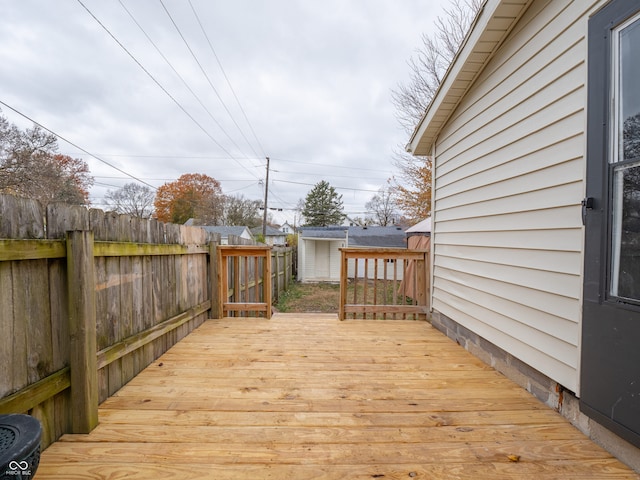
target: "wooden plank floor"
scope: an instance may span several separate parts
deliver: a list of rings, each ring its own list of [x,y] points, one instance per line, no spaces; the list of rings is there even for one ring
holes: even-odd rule
[[[100,424],[90,435],[67,435],[43,452],[36,479],[346,479],[463,479],[640,478],[585,437],[560,416],[424,322],[402,321],[338,321],[335,315],[276,314],[271,320],[255,319],[210,320],[162,356],[100,407]]]

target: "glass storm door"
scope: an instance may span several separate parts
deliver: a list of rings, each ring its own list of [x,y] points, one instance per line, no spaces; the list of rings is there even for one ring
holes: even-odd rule
[[[581,408],[586,414],[640,447],[640,3],[636,0],[613,0],[589,20],[589,54],[587,156],[587,197],[583,202],[583,217],[585,221],[585,270],[581,372]]]

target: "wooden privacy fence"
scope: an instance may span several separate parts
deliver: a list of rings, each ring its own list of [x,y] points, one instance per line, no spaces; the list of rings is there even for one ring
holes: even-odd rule
[[[0,413],[28,413],[39,419],[43,426],[43,449],[65,433],[90,431],[97,423],[97,406],[209,317],[217,318],[219,311],[217,250],[220,238],[200,228],[166,224],[153,219],[140,219],[77,206],[52,204],[44,208],[35,201],[0,194]]]
[[[428,250],[410,250],[399,248],[341,248],[340,298],[339,305],[339,317],[342,321],[347,318],[418,319],[426,319],[428,311]]]

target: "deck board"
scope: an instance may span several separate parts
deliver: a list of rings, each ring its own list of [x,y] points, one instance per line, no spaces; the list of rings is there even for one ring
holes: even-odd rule
[[[565,419],[422,321],[338,321],[336,315],[306,315],[278,314],[270,319],[225,319],[208,321],[171,349],[100,406],[100,425],[89,435],[65,435],[42,454],[37,479],[243,479],[372,479],[449,479],[640,478],[576,430]]]

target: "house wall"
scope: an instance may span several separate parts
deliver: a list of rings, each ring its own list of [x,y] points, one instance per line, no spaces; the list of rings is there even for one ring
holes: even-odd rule
[[[432,302],[433,308],[571,390],[579,393],[578,372],[581,311],[583,231],[580,202],[584,196],[585,159],[587,24],[589,14],[601,5],[602,1],[538,0],[533,2],[473,85],[439,135],[435,144],[435,157],[433,205],[433,232],[434,260]]]

